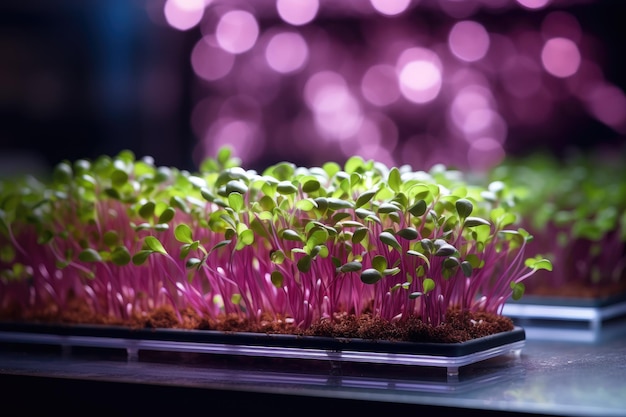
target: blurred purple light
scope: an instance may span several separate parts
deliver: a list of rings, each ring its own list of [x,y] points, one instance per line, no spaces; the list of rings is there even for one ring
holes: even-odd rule
[[[547,6],[550,2],[550,0],[517,0],[518,3],[523,6],[530,9],[539,9]]]
[[[457,92],[450,105],[450,114],[455,126],[456,127],[463,131],[463,127],[468,124],[468,119],[473,112],[479,111],[491,108],[491,95],[487,88],[475,85],[469,85]]]
[[[393,122],[382,120],[375,120],[375,114],[371,117],[367,117],[360,124],[359,129],[354,135],[344,139],[338,143],[340,149],[346,155],[357,155],[367,159],[372,159],[387,164],[394,164],[393,152],[395,149],[395,137],[397,133]]]
[[[442,0],[437,3],[442,11],[449,16],[456,19],[465,19],[471,16],[477,12],[480,8],[480,4],[478,1],[448,0]]]
[[[428,49],[419,47],[405,50],[399,58],[396,66],[402,95],[410,101],[416,103],[426,103],[436,98],[440,91],[442,86],[442,65],[440,59],[434,52]]]
[[[472,21],[462,21],[454,24],[449,35],[449,45],[450,49],[455,56],[463,61],[472,62],[482,59],[486,54],[488,50],[490,42],[489,35],[484,27],[479,23]]]
[[[425,164],[444,163],[481,169],[502,159],[510,145],[523,146],[527,138],[512,135],[512,131],[549,132],[562,120],[568,120],[568,109],[574,108],[619,133],[626,131],[626,97],[621,89],[607,81],[599,60],[603,57],[593,37],[585,32],[578,19],[563,6],[571,4],[563,0],[349,0],[338,2],[327,0],[275,0],[237,1],[167,0],[164,4],[165,19],[171,26],[183,31],[198,26],[201,34],[191,53],[191,66],[198,79],[194,93],[197,100],[190,123],[200,143],[196,152],[214,153],[219,144],[231,143],[245,163],[261,160],[280,150],[281,159],[301,155],[311,163],[329,158],[344,159],[354,154],[394,163]],[[497,16],[513,11],[523,18],[500,24]],[[234,105],[244,98],[254,105]]]
[[[315,17],[319,8],[319,0],[276,0],[276,8],[281,18],[287,23],[297,26],[304,25],[312,21]]]
[[[410,4],[412,0],[370,0],[370,2],[376,11],[384,15],[392,16],[397,15],[405,11]]]
[[[249,121],[225,118],[220,118],[210,127],[206,135],[201,143],[202,149],[198,150],[200,154],[209,155],[216,155],[220,147],[228,145],[232,146],[237,150],[240,157],[247,160],[257,158],[264,146],[264,139],[262,132],[258,125]]]
[[[302,68],[308,58],[308,46],[306,41],[299,33],[290,31],[273,34],[267,45],[265,52],[265,57],[269,66],[274,70],[281,73],[289,73],[294,72]]]
[[[592,114],[601,121],[621,133],[626,134],[626,98],[625,93],[614,86],[603,83],[592,87],[588,93],[586,102]]]
[[[215,35],[218,43],[225,51],[235,54],[239,54],[250,50],[255,44],[259,34],[259,28],[256,20],[253,15],[248,12],[239,10],[236,10],[228,12],[221,16],[217,25]]]
[[[386,106],[395,102],[399,99],[400,95],[395,69],[392,65],[382,64],[376,64],[367,69],[362,79],[361,86],[361,91],[365,99],[375,106]]]
[[[512,55],[504,63],[501,72],[500,79],[504,88],[508,94],[515,98],[529,98],[536,94],[542,87],[542,77],[541,68],[533,59],[528,56],[520,55]]]
[[[333,72],[321,72],[313,75],[308,81],[305,87],[305,96],[314,117],[315,123],[319,133],[326,138],[335,139],[348,138],[355,134],[360,127],[362,120],[360,105],[350,91],[342,76]]]
[[[166,0],[164,7],[164,12],[167,22],[173,27],[179,30],[188,30],[196,26],[202,20],[205,8],[205,0]]]
[[[474,170],[479,172],[483,170],[487,167],[497,166],[505,157],[505,152],[500,143],[492,138],[484,137],[473,142],[468,151],[467,166]]]
[[[542,63],[547,72],[555,76],[561,78],[566,78],[576,73],[580,65],[581,60],[581,56],[577,46],[572,40],[560,37],[548,39],[542,50],[541,57]]]
[[[199,77],[205,80],[212,81],[222,78],[229,74],[234,65],[235,59],[234,55],[215,45],[211,37],[204,37],[199,40],[194,47],[191,54],[191,64],[194,71]]]

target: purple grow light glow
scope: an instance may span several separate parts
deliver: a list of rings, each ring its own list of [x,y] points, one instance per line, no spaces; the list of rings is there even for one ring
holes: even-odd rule
[[[276,8],[281,18],[287,23],[298,26],[310,23],[315,17],[319,9],[319,0],[276,0]]]
[[[560,78],[565,78],[576,74],[580,65],[581,57],[577,46],[572,40],[561,37],[557,37],[546,40],[541,53],[541,57],[543,66],[548,73]]]
[[[205,5],[206,5],[204,0],[167,0],[164,5],[164,14],[168,24],[179,30],[188,30],[199,24],[203,17]]]
[[[384,15],[394,16],[403,13],[411,3],[411,0],[370,0],[370,2],[376,11]]]
[[[191,168],[225,142],[236,144],[244,165],[258,169],[284,159],[312,166],[330,158],[340,162],[350,155],[377,156],[394,165],[408,163],[416,167],[439,162],[462,167],[491,165],[503,153],[521,153],[546,147],[557,152],[569,145],[585,147],[623,142],[626,131],[626,88],[620,45],[625,33],[618,19],[626,6],[621,1],[571,0],[145,0],[131,2],[98,0],[90,5],[64,0],[56,6],[10,1],[4,6],[8,28],[0,40],[5,48],[2,143],[4,154],[23,149],[53,162],[115,152],[124,147],[153,156],[162,163]],[[312,107],[305,91],[311,80],[328,72],[343,80],[343,86],[317,84],[320,100]],[[415,57],[400,63],[407,51],[423,51],[425,58]],[[232,102],[255,103],[242,107],[221,108]]]
[[[285,74],[297,71],[303,67],[308,57],[308,46],[305,39],[298,32],[290,31],[281,31],[272,35],[267,44],[265,52],[265,57],[269,66],[277,72]]]
[[[209,38],[201,38],[195,45],[191,54],[191,64],[194,71],[197,76],[208,81],[213,81],[225,77],[232,69],[234,65],[234,56],[218,46]]]
[[[246,52],[254,46],[257,40],[259,32],[257,21],[251,13],[240,10],[233,10],[225,13],[220,17],[215,30],[215,36],[220,47],[226,51],[235,54],[240,54]]]
[[[376,159],[389,165],[409,164],[417,167],[437,163],[481,170],[497,164],[507,154],[552,142],[566,144],[579,118],[588,118],[616,137],[626,134],[626,97],[623,88],[607,77],[605,49],[574,9],[595,1],[533,0],[343,0],[161,0],[161,18],[156,17],[153,2],[145,8],[155,25],[160,21],[176,31],[186,32],[190,42],[188,65],[192,79],[186,86],[191,101],[188,121],[194,136],[191,152],[195,165],[227,143],[234,145],[245,166],[260,167],[284,159],[311,165],[330,159],[341,161],[353,155]]]
[[[477,22],[473,21],[461,21],[455,24],[450,31],[448,42],[451,52],[462,61],[473,62],[480,60],[485,56],[489,48],[490,40],[489,35],[484,26]]]

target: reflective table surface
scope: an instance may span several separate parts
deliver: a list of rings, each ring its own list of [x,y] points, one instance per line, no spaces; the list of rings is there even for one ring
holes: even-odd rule
[[[94,406],[101,412],[132,415],[143,412],[188,411],[222,411],[237,415],[263,411],[300,410],[311,412],[327,411],[346,406],[354,413],[376,414],[406,411],[452,411],[457,415],[503,415],[626,416],[626,320],[620,319],[595,328],[522,324],[526,332],[526,339],[521,352],[502,355],[462,367],[457,376],[450,376],[440,368],[363,364],[332,364],[322,361],[292,361],[273,358],[250,358],[154,352],[131,359],[117,351],[88,348],[67,350],[60,347],[0,343],[0,380],[5,404],[16,401],[18,411],[4,415],[24,415],[29,412],[56,411],[79,415]],[[31,400],[23,400],[26,392]]]

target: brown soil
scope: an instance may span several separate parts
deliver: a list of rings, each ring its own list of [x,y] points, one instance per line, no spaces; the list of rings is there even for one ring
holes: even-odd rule
[[[324,320],[314,324],[308,329],[298,329],[286,320],[275,318],[268,318],[258,321],[253,321],[237,316],[224,316],[217,319],[207,320],[190,310],[182,311],[182,321],[179,321],[173,309],[169,308],[160,308],[144,316],[126,320],[113,319],[96,315],[85,306],[77,304],[62,311],[51,309],[47,311],[31,312],[26,316],[22,314],[9,314],[0,312],[0,319],[33,322],[76,324],[90,324],[121,325],[133,328],[178,328],[196,330],[214,330],[228,332],[248,332],[270,334],[290,334],[306,336],[314,336],[396,341],[444,343],[458,343],[514,329],[513,321],[509,317],[481,312],[471,312],[449,311],[444,322],[436,327],[423,322],[419,317],[411,317],[406,320],[392,322],[366,314],[360,316],[350,315],[340,315],[331,320]]]
[[[421,321],[419,317],[412,317],[406,320],[391,322],[366,314],[360,316],[350,315],[335,316],[333,320],[325,320],[314,324],[306,330],[296,328],[285,319],[268,317],[259,321],[251,321],[239,316],[225,316],[209,320],[200,316],[191,310],[181,311],[182,321],[178,320],[172,308],[159,308],[145,315],[127,320],[114,319],[97,315],[86,306],[74,301],[71,306],[62,311],[55,308],[45,310],[25,312],[0,312],[0,320],[8,320],[53,323],[121,325],[133,328],[178,328],[194,330],[214,330],[228,332],[243,332],[348,338],[356,338],[377,340],[446,343],[462,342],[489,335],[512,330],[515,326],[509,317],[481,312],[470,312],[450,311],[446,316],[445,322],[438,326],[431,326]],[[533,296],[552,296],[588,299],[623,294],[626,290],[622,282],[619,287],[592,287],[570,283],[559,287],[558,291],[550,287],[538,287],[532,292]]]

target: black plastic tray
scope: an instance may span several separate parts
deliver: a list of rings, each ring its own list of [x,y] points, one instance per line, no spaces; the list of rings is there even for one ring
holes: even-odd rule
[[[240,356],[267,357],[324,361],[438,367],[447,368],[448,375],[457,375],[460,367],[494,357],[511,353],[519,354],[525,343],[526,336],[523,327],[516,326],[513,330],[459,343],[426,343],[375,341],[363,339],[252,333],[173,329],[136,329],[120,326],[88,325],[58,325],[31,323],[2,322],[0,326],[0,343],[18,343],[56,345],[68,348],[81,346],[85,347],[125,349],[130,360],[137,358],[140,351],[186,352]]]
[[[626,293],[602,298],[589,299],[551,296],[525,296],[521,299],[516,301],[509,301],[503,306],[502,314],[510,318],[518,325],[526,327],[531,326],[535,327],[540,326],[564,328],[575,327],[597,331],[607,322],[626,316]]]

